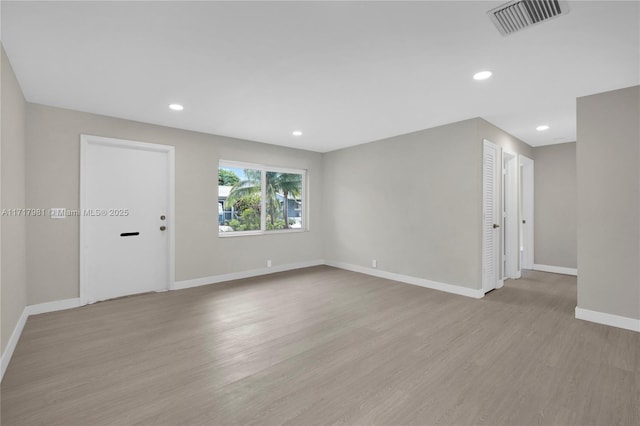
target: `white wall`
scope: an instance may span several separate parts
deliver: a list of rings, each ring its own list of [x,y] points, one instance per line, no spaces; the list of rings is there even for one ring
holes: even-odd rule
[[[640,319],[640,86],[628,88],[577,98],[577,150],[578,218],[577,238],[578,244],[578,308],[633,319]]]

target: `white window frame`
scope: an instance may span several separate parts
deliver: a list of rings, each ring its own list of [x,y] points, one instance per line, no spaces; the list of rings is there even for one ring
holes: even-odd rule
[[[261,173],[261,207],[260,230],[242,231],[222,232],[218,231],[218,236],[222,238],[256,235],[265,235],[308,232],[307,199],[307,170],[279,167],[253,163],[224,160],[219,160],[218,169],[222,168],[235,168],[259,170]],[[298,174],[302,175],[302,184],[300,197],[302,202],[301,211],[302,224],[301,228],[274,230],[266,230],[266,172]]]

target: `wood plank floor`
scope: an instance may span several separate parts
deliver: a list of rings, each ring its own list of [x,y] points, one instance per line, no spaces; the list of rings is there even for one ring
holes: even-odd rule
[[[1,425],[90,425],[337,424],[424,425],[511,424],[640,425],[640,334],[574,319],[576,277],[528,271],[521,280],[506,282],[505,287],[477,300],[323,266],[174,292],[141,295],[29,318],[1,386]]]

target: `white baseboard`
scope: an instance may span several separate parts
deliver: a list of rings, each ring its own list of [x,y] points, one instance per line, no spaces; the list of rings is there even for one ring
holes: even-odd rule
[[[4,375],[22,332],[29,316],[79,307],[83,305],[80,298],[67,299],[26,306],[13,332],[1,357],[1,361],[0,381]],[[171,290],[175,290],[239,279],[252,277],[314,266],[323,265],[325,264],[324,260],[316,260],[291,264],[279,265],[272,267],[221,275],[176,282]]]
[[[29,315],[27,312],[27,308],[25,308],[16,325],[1,357],[1,363],[0,380],[2,379],[17,345],[19,339],[21,335]]]
[[[577,276],[577,268],[571,268],[555,266],[548,265],[534,264],[533,266],[533,270],[545,272],[548,272],[561,274]]]
[[[321,265],[325,265],[387,279],[478,299],[484,297],[482,290],[472,289],[456,285],[448,284],[386,271],[339,262],[315,260],[252,270],[181,281],[176,282],[172,290],[184,289],[188,288],[286,271]],[[68,299],[27,306],[18,321],[1,357],[1,365],[0,380],[4,375],[24,327],[29,316],[50,312],[74,308],[82,305],[79,298]],[[640,320],[575,307],[575,318],[602,324],[640,332]],[[533,270],[573,275],[577,275],[576,269],[535,264]]]
[[[585,309],[577,307],[575,309],[575,318],[601,324],[616,327],[633,331],[640,332],[640,319],[635,319],[602,312]]]
[[[80,299],[78,298],[71,299],[68,299],[26,306],[14,329],[14,330],[1,357],[0,374],[0,381],[3,378],[19,339],[22,333],[27,320],[29,316],[50,312],[69,309],[81,306]]]
[[[421,278],[365,267],[339,262],[327,261],[326,265],[338,268],[392,280],[428,288],[479,299],[485,296],[483,291],[455,285],[437,282]]]
[[[67,299],[56,301],[26,306],[25,311],[27,312],[28,316],[57,311],[75,308],[81,306],[80,298],[73,298],[71,299]]]
[[[314,266],[325,265],[325,260],[316,260],[314,261],[310,261],[279,265],[257,269],[226,274],[225,274],[180,281],[176,281],[173,286],[172,290],[177,290],[224,282],[229,281],[254,277],[292,270],[305,268]]]

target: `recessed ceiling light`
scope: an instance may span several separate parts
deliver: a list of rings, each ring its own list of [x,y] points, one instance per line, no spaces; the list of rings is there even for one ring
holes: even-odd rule
[[[293,131],[292,134],[294,136],[301,136],[303,134],[302,131],[296,130],[297,131]]]
[[[181,111],[185,108],[182,105],[178,104],[170,104],[169,107],[172,110],[177,111]]]
[[[475,74],[474,74],[473,78],[476,80],[483,80],[487,79],[492,76],[492,72],[490,71],[482,71]]]
[[[549,126],[547,125],[540,125],[536,127],[536,130],[539,131],[544,131],[549,129]]]

